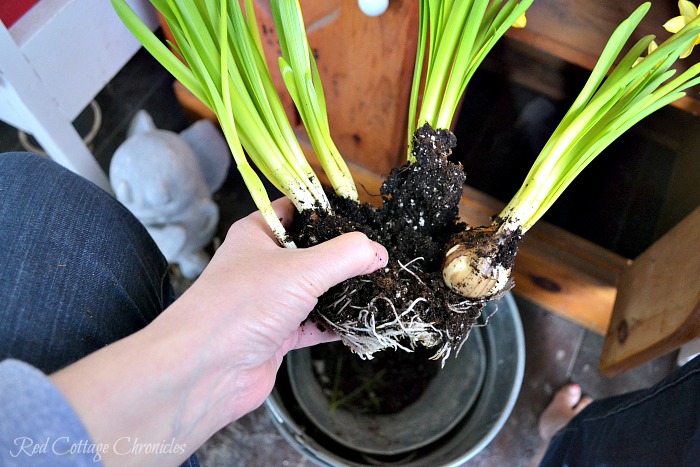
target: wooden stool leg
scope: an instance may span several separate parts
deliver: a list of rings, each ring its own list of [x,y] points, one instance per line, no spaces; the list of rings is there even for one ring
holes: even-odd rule
[[[676,349],[700,334],[700,206],[638,257],[627,270],[622,273],[612,317],[605,340],[599,367],[602,373],[611,376],[632,368]]]

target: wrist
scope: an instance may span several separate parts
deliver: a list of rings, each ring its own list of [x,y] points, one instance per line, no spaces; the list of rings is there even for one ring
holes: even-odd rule
[[[212,414],[220,417],[217,424],[220,428],[260,406],[267,395],[261,397],[261,388],[269,386],[271,390],[276,372],[275,362],[251,356],[250,342],[246,339],[248,316],[258,314],[257,303],[248,304],[244,301],[237,300],[235,304],[206,291],[195,284],[152,323],[150,331],[155,335],[164,336],[158,339],[167,347],[183,346],[183,342],[187,342],[185,352],[179,351],[180,366],[177,370],[186,373],[179,378],[189,381],[189,386],[201,396],[201,400],[217,407]],[[228,310],[224,313],[208,312],[210,310]],[[275,367],[270,372],[267,365]],[[205,304],[202,297],[208,297]]]
[[[79,415],[94,443],[111,447],[104,455],[105,463],[123,465],[144,463],[166,465],[179,465],[214,433],[233,419],[233,415],[226,396],[226,388],[232,385],[231,378],[219,371],[219,365],[207,350],[205,330],[184,326],[165,314],[139,332],[100,350],[54,374],[50,377]],[[159,454],[129,451],[129,445],[137,442],[143,446],[155,446],[174,442],[180,449]]]

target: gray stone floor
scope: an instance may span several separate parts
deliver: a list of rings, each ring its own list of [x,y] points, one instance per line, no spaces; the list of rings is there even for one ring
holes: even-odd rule
[[[675,364],[675,356],[669,355],[616,378],[608,379],[598,373],[597,364],[602,346],[602,337],[548,312],[516,296],[525,331],[526,343],[526,362],[524,383],[515,407],[505,426],[490,445],[471,461],[469,465],[499,465],[518,466],[527,464],[540,444],[536,426],[538,416],[558,387],[569,381],[580,383],[585,393],[597,398],[617,394],[647,386],[659,380],[671,371]],[[150,112],[160,128],[178,131],[189,125],[171,91],[171,78],[144,53],[139,53],[97,98],[105,116],[104,123],[95,141],[94,152],[101,165],[107,170],[111,155],[124,138],[128,122],[137,110],[144,108]],[[310,464],[278,434],[264,408],[260,408],[217,434],[199,454],[204,466],[301,466]],[[223,221],[218,235],[223,236],[229,223],[253,210],[253,205],[233,172],[216,198],[221,207]],[[14,129],[0,123],[0,150],[21,150]]]

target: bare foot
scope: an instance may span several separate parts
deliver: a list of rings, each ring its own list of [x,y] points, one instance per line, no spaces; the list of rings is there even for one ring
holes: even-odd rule
[[[540,416],[538,424],[539,433],[544,442],[543,442],[538,450],[530,461],[530,466],[537,466],[543,458],[546,452],[549,442],[556,432],[567,424],[571,419],[592,402],[592,398],[585,396],[581,397],[581,387],[576,384],[570,384],[564,386],[557,391],[549,405],[545,409]]]
[[[549,442],[555,433],[562,428],[576,415],[592,402],[592,398],[585,396],[581,397],[581,387],[576,384],[568,384],[559,389],[549,404],[540,416],[538,426],[540,435],[544,441]]]

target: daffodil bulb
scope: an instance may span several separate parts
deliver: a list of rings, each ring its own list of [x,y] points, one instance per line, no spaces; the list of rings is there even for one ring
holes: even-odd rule
[[[448,287],[466,298],[476,299],[493,296],[505,289],[509,282],[512,270],[498,263],[495,257],[490,255],[480,255],[478,249],[468,247],[463,244],[457,244],[447,251],[443,269],[443,278]]]
[[[454,236],[447,247],[443,263],[443,278],[446,285],[451,289],[466,298],[473,299],[487,299],[505,291],[512,286],[511,275],[519,243],[522,238],[520,227],[506,220],[500,219],[490,225],[467,229]]]

